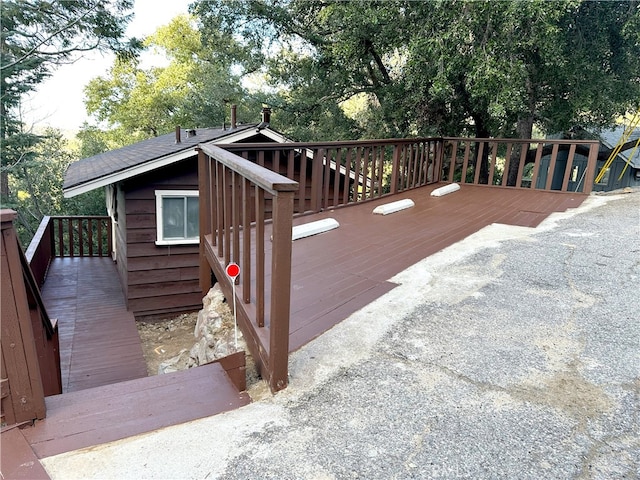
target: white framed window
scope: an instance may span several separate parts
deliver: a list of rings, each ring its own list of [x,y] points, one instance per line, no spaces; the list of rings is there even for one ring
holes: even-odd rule
[[[155,192],[156,198],[156,212],[157,236],[156,245],[199,244],[199,199],[197,190],[158,190]]]

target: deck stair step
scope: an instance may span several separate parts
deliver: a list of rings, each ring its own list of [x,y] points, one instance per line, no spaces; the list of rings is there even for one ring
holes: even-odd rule
[[[149,377],[52,396],[46,398],[47,418],[22,431],[38,458],[42,458],[125,438],[235,409],[250,403],[248,394],[237,390],[220,363],[213,363],[182,371]]]
[[[43,466],[42,466],[19,428],[12,428],[2,432],[1,437],[2,448],[0,450],[0,478],[17,480],[21,479],[30,480],[48,480],[50,478]]]

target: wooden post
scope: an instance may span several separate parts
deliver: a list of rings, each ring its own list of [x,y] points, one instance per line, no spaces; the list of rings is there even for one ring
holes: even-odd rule
[[[599,148],[599,143],[592,143],[590,146],[588,160],[585,175],[584,182],[583,193],[588,194],[592,192],[596,169],[597,164],[597,160]]]
[[[314,152],[312,163],[311,192],[311,210],[315,213],[321,211],[322,182],[322,175],[323,171],[322,168],[323,150],[319,149]]]
[[[1,300],[2,314],[0,347],[2,362],[2,411],[6,417],[3,421],[10,424],[44,418],[46,413],[43,387],[26,291],[20,257],[19,247],[13,224],[17,214],[11,210],[0,210],[1,234],[0,258],[2,274],[1,279]]]
[[[210,189],[208,184],[210,180],[207,158],[204,152],[198,148],[198,164],[199,198],[199,235],[200,239],[199,246],[199,283],[202,294],[205,296],[211,288],[211,271],[205,256],[204,247],[205,243],[204,236],[212,231],[212,227],[208,223],[210,218],[209,211],[211,202],[209,196]]]
[[[552,152],[548,168],[548,171],[545,186],[545,190],[552,190],[552,183],[555,172],[555,168],[558,155],[559,147],[559,143],[554,143],[552,147]]]
[[[288,360],[291,270],[292,234],[293,202],[295,191],[282,191],[274,196],[273,227],[272,274],[271,294],[270,337],[269,362],[272,374],[269,380],[270,387],[273,392],[286,388],[288,381]]]

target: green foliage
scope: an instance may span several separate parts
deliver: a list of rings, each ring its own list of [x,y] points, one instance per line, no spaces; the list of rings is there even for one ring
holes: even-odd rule
[[[130,17],[128,13],[133,4],[132,0],[76,0],[72,1],[18,0],[4,0],[0,10],[2,31],[0,41],[0,147],[2,154],[0,169],[0,202],[2,206],[17,209],[19,217],[18,229],[25,244],[44,214],[60,213],[63,207],[61,191],[61,178],[71,156],[59,132],[49,131],[42,135],[37,135],[25,129],[20,116],[20,107],[23,96],[33,91],[60,64],[73,61],[77,55],[90,50],[111,50],[124,57],[133,55],[139,46],[137,40],[123,41],[124,31]]]
[[[254,0],[242,1],[219,0],[195,3],[193,10],[200,20],[203,39],[219,37],[208,32],[221,32],[240,41],[249,70],[260,60],[271,87],[277,90],[273,102],[286,112],[287,131],[333,126],[334,138],[444,134],[455,135],[530,137],[534,124],[544,131],[564,130],[578,123],[605,123],[640,104],[640,44],[639,40],[640,8],[638,1],[591,2],[578,0],[546,1],[475,1],[443,0],[426,2],[398,1]],[[349,122],[336,113],[345,101],[363,94],[368,106]]]
[[[238,114],[240,121],[248,110],[252,109],[252,119],[256,120],[259,110],[258,101],[251,102],[240,84],[240,77],[232,72],[234,64],[225,52],[220,53],[214,48],[203,48],[200,35],[189,16],[183,15],[175,18],[168,25],[161,27],[145,40],[145,46],[168,60],[168,65],[161,67],[142,69],[136,59],[117,59],[107,77],[100,77],[92,80],[85,89],[87,111],[95,116],[98,121],[108,124],[108,138],[102,138],[111,148],[128,144],[147,138],[170,132],[178,125],[185,127],[198,127],[220,125],[229,117],[228,109],[230,103],[238,103]],[[224,48],[231,46],[228,41]]]
[[[39,138],[39,142],[30,148],[30,155],[9,173],[9,179],[12,189],[15,193],[11,207],[19,213],[20,221],[16,226],[22,244],[26,247],[36,230],[42,218],[46,215],[106,215],[103,190],[92,192],[70,199],[63,199],[62,188],[64,174],[69,164],[76,159],[78,154],[70,148],[69,143],[62,135],[60,131],[49,128]]]

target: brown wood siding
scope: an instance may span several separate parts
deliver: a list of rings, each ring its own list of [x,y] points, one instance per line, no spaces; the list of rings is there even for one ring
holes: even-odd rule
[[[198,190],[196,157],[140,176],[126,182],[123,187],[126,193],[123,209],[127,227],[127,305],[136,317],[160,316],[200,309],[202,296],[198,283],[198,245],[180,245],[160,246],[155,244],[157,239],[156,224],[156,190]]]

